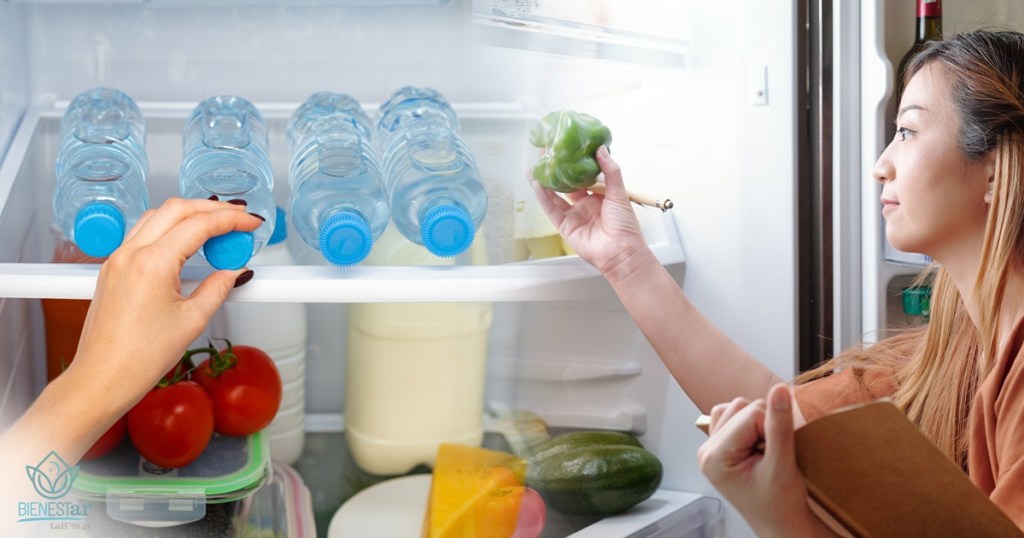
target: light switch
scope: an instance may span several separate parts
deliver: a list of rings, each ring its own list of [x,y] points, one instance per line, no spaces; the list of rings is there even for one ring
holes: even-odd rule
[[[768,106],[768,68],[767,64],[751,66],[750,73],[750,94],[752,106]]]

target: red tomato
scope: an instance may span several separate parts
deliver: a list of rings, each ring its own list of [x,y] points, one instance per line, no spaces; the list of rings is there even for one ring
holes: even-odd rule
[[[204,451],[212,436],[214,419],[213,403],[202,387],[192,381],[180,381],[170,385],[154,388],[127,413],[127,428],[129,436],[139,453],[152,463],[167,468],[183,467],[196,459]]]
[[[90,460],[98,458],[108,453],[121,443],[126,433],[126,421],[124,417],[121,417],[98,439],[82,457],[83,460]]]
[[[241,436],[257,432],[269,425],[277,413],[282,397],[282,385],[279,373],[271,358],[260,349],[246,345],[232,346],[229,341],[227,348],[213,355],[194,370],[191,378],[207,391],[213,401],[216,432],[224,435]]]

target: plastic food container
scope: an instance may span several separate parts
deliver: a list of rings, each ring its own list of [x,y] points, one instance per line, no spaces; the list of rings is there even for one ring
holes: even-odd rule
[[[112,519],[148,527],[162,527],[183,524],[203,519],[207,512],[207,505],[228,503],[249,496],[269,479],[271,468],[268,443],[262,431],[243,437],[214,435],[203,454],[188,466],[173,470],[151,469],[127,439],[112,452],[96,460],[82,462],[72,490],[73,494],[84,501],[105,503],[107,515]]]
[[[273,466],[273,479],[244,501],[247,520],[241,536],[252,536],[280,538],[312,538],[316,536],[316,532],[310,491],[305,485],[300,475],[290,466],[275,462]]]

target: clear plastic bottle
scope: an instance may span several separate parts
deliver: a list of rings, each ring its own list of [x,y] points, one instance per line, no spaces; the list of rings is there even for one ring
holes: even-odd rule
[[[56,166],[56,185],[53,197],[53,216],[55,225],[88,256],[104,258],[120,246],[124,235],[148,207],[148,194],[146,186],[149,164],[145,149],[145,126],[141,112],[131,97],[118,90],[107,88],[95,88],[76,96],[68,106],[61,123],[61,139]]]
[[[390,219],[390,208],[383,188],[381,166],[375,149],[371,143],[372,132],[369,119],[356,99],[348,95],[321,91],[310,96],[293,114],[288,123],[288,137],[292,158],[289,170],[290,208],[294,228],[305,243],[320,252],[331,264],[352,265],[360,262],[370,253],[373,243],[380,238]]]
[[[209,239],[200,250],[201,255],[216,269],[237,269],[245,266],[249,259],[264,246],[272,233],[276,219],[276,210],[272,193],[273,177],[267,151],[267,129],[262,115],[252,103],[238,96],[214,96],[203,101],[194,108],[184,127],[182,162],[179,181],[180,192],[184,198],[215,198],[224,201],[235,199],[245,200],[248,212],[260,215],[266,221],[253,232],[235,231]]]
[[[430,88],[403,87],[394,93],[380,108],[376,123],[376,135],[382,156],[386,187],[390,201],[393,219],[399,231],[409,240],[422,245],[437,256],[450,257],[460,254],[472,244],[475,234],[486,214],[487,196],[474,157],[461,137],[459,124],[455,112],[440,93]]]

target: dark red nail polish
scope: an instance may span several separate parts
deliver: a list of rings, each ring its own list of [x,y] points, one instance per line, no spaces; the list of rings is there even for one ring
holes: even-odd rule
[[[227,201],[229,203],[235,205],[243,206],[247,206],[247,202],[243,199],[232,199]]]
[[[237,277],[235,283],[233,287],[238,288],[249,282],[254,276],[254,270],[246,270]]]
[[[219,201],[219,197],[215,194],[214,194],[210,196],[209,195],[208,200],[215,201]]]
[[[251,215],[255,217],[260,219],[260,220],[265,222],[266,221],[265,217],[262,216],[256,213],[251,213],[250,211],[249,215]]]

